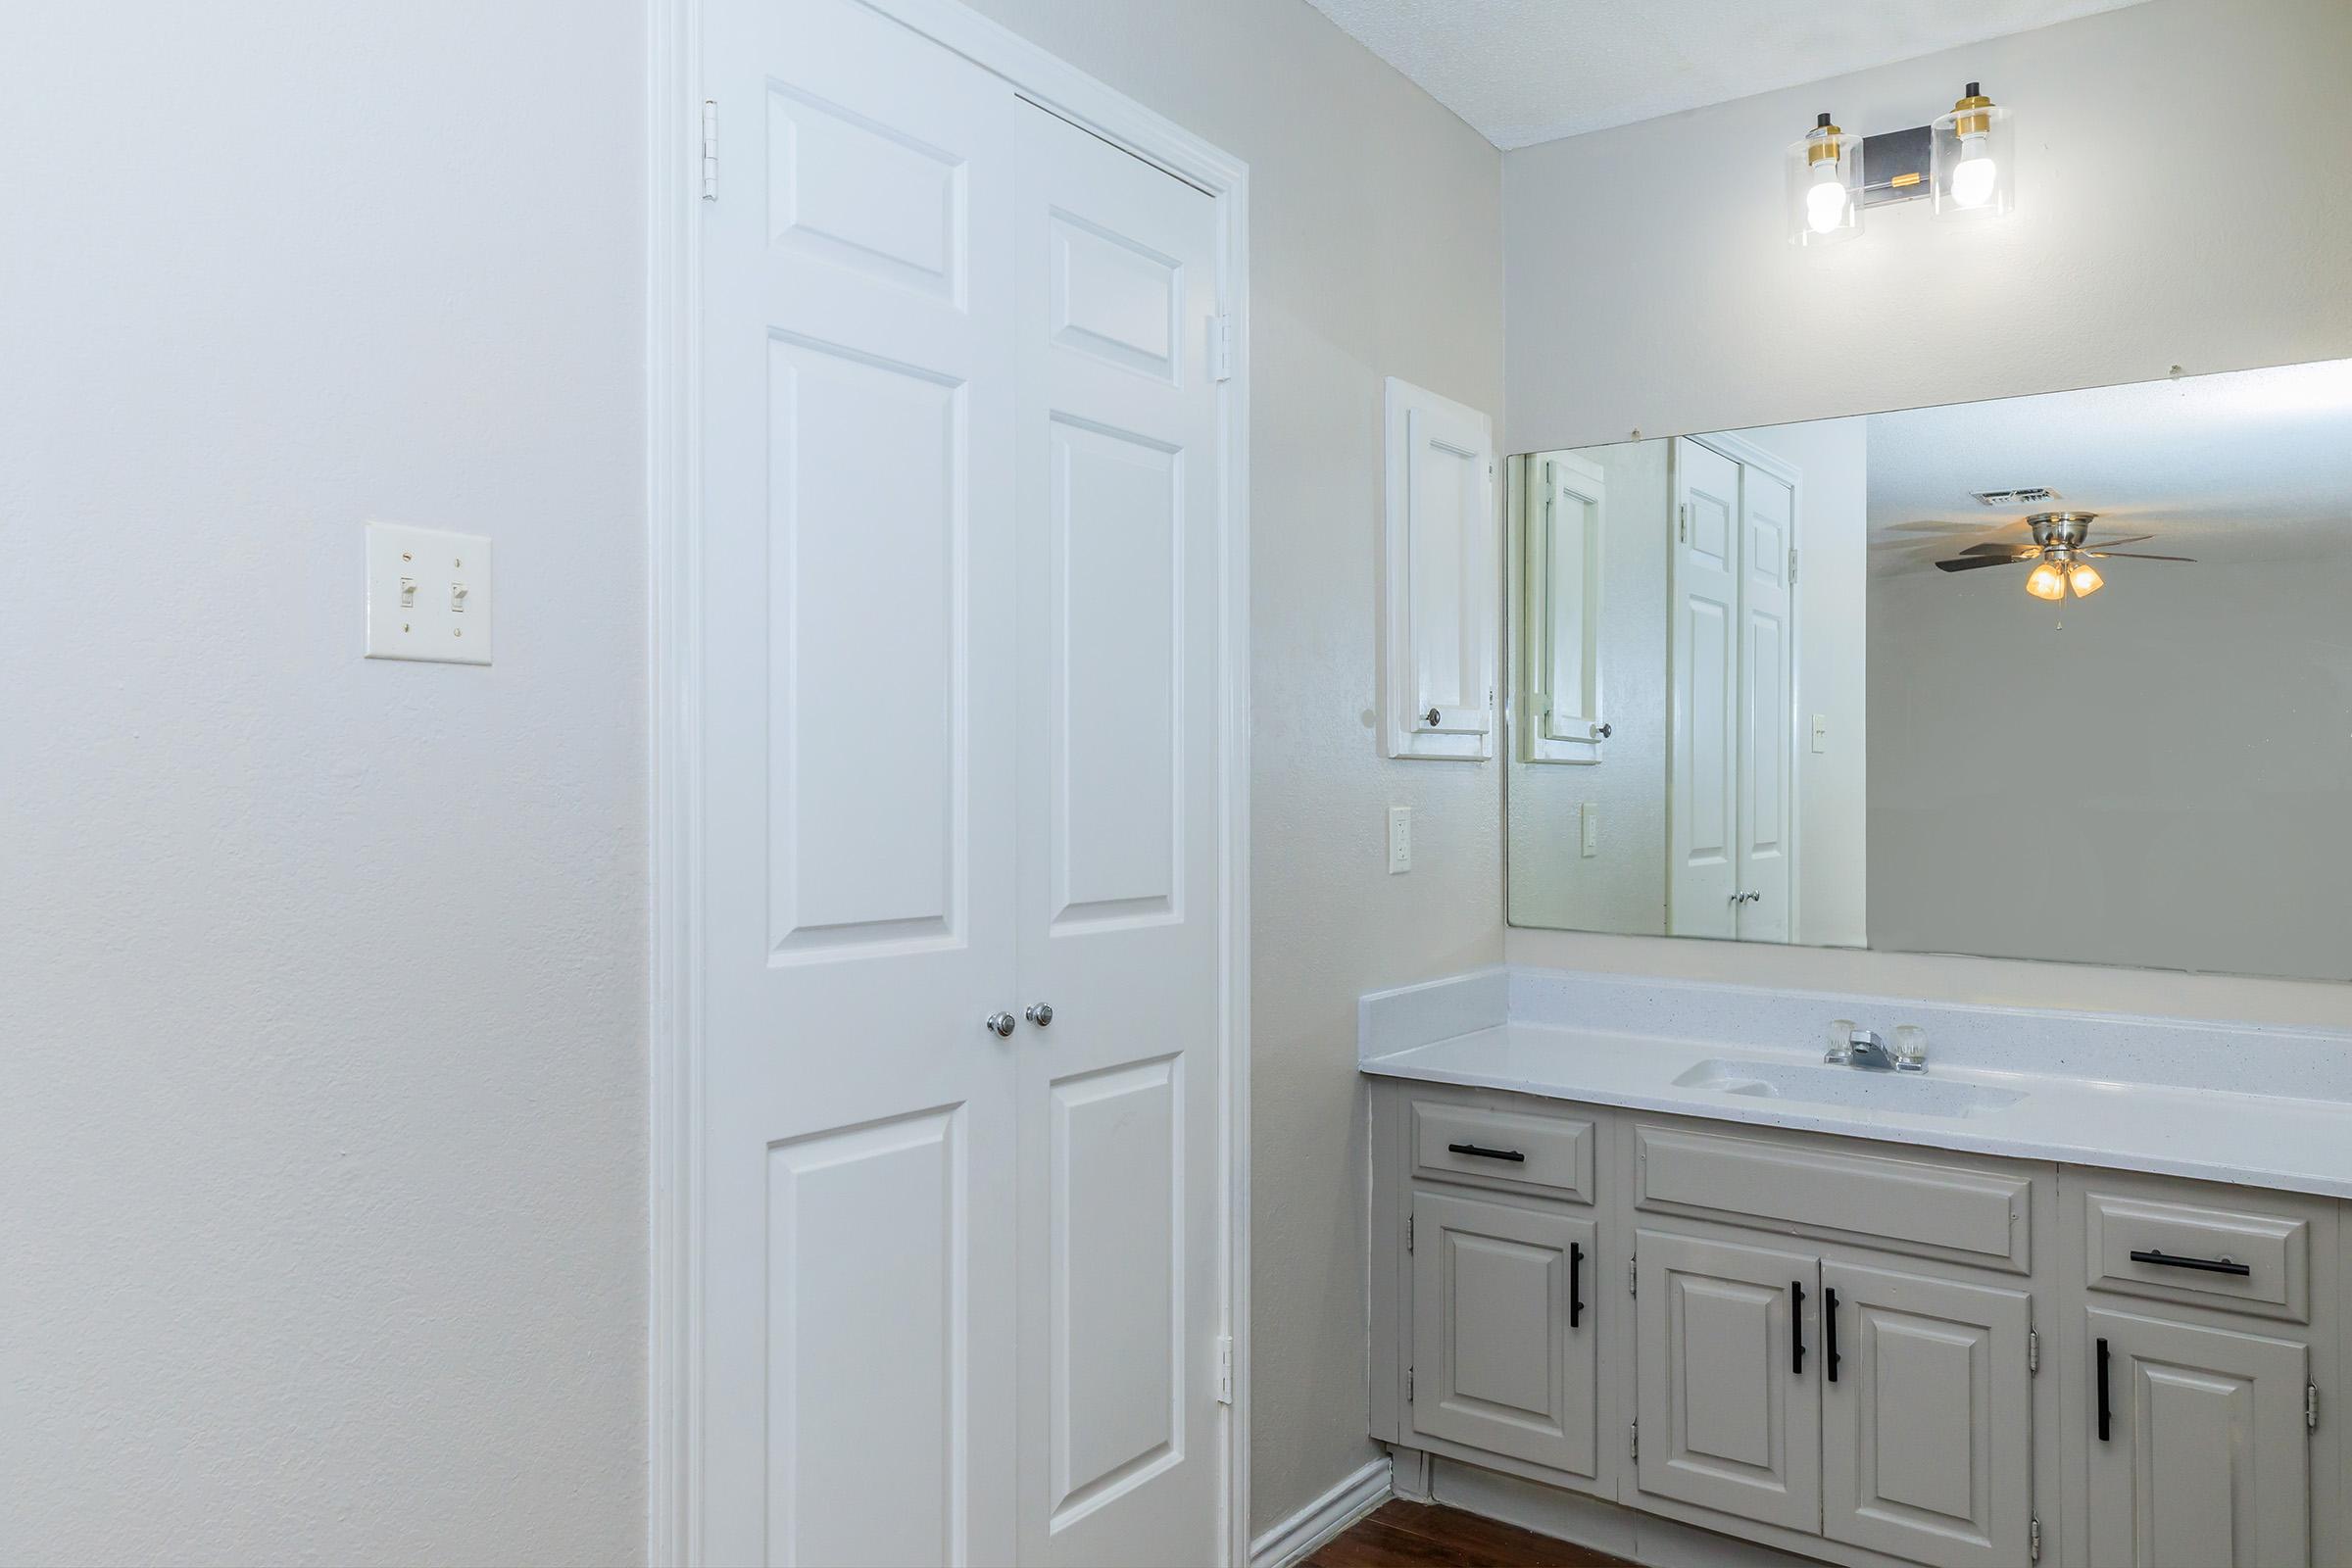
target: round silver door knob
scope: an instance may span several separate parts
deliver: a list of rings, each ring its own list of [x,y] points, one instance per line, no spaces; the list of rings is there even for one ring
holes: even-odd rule
[[[1028,1006],[1025,1010],[1025,1015],[1028,1021],[1041,1028],[1050,1026],[1054,1016],[1054,1010],[1050,1004],[1039,1003]]]
[[[1007,1038],[1014,1032],[1016,1021],[1012,1014],[1007,1011],[997,1011],[984,1018],[984,1028],[1002,1038]]]
[[[1592,734],[1598,738],[1605,739],[1610,737],[1613,733],[1613,727],[1610,723],[1602,722],[1592,727]]]
[[[1434,727],[1440,722],[1442,714],[1438,707],[1433,706],[1424,716],[1425,722]]]

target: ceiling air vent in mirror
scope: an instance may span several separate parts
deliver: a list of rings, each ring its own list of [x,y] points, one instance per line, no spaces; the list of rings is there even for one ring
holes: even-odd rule
[[[2062,499],[2058,493],[2046,487],[2026,487],[2013,489],[1971,493],[1976,500],[1986,507],[2005,509],[2043,504]]]

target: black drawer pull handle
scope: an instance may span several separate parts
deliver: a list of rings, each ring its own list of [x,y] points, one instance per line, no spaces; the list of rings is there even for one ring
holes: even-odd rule
[[[1449,1152],[1463,1155],[1497,1159],[1514,1162],[1524,1162],[1526,1156],[1522,1152],[1491,1149],[1467,1143],[1454,1143],[1446,1146]]]
[[[1826,1380],[1831,1383],[1838,1382],[1840,1357],[1838,1347],[1838,1296],[1834,1288],[1824,1288]]]
[[[1579,1325],[1584,1304],[1581,1288],[1581,1274],[1584,1258],[1582,1245],[1572,1242],[1569,1250],[1569,1325],[1573,1329]]]
[[[2110,1441],[2111,1423],[2110,1396],[2109,1344],[2105,1337],[2096,1341],[2096,1408],[2098,1441],[2104,1443]]]
[[[2209,1259],[2173,1255],[2157,1250],[2133,1250],[2129,1254],[2131,1260],[2137,1263],[2180,1268],[2249,1278],[2253,1270],[2250,1264],[2235,1262],[2227,1258]]]
[[[1790,1288],[1790,1308],[1791,1367],[1792,1375],[1802,1376],[1805,1350],[1802,1334],[1802,1307],[1806,1294],[1800,1281],[1792,1281]]]

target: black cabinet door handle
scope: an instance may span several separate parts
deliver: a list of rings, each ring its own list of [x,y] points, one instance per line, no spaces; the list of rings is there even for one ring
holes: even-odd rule
[[[1838,1347],[1838,1297],[1835,1289],[1825,1287],[1823,1305],[1825,1324],[1825,1361],[1827,1382],[1838,1382],[1840,1357]]]
[[[2159,1250],[2133,1250],[2129,1254],[2131,1260],[2137,1263],[2185,1269],[2250,1278],[2252,1271],[2250,1264],[2235,1262],[2227,1258],[2209,1259],[2168,1254]]]
[[[1572,1242],[1569,1250],[1569,1324],[1572,1329],[1579,1325],[1584,1304],[1581,1289],[1581,1274],[1584,1258],[1582,1245]]]
[[[2096,1396],[2097,1438],[2102,1443],[2110,1441],[2111,1430],[2109,1343],[2104,1337],[2096,1341]]]
[[[1792,1375],[1802,1376],[1805,1349],[1802,1333],[1802,1307],[1806,1294],[1800,1281],[1792,1281],[1790,1288],[1791,1301],[1790,1310],[1791,1367]]]
[[[1524,1162],[1526,1156],[1519,1151],[1491,1149],[1468,1143],[1453,1143],[1446,1146],[1449,1152],[1463,1155],[1490,1158],[1515,1162]]]

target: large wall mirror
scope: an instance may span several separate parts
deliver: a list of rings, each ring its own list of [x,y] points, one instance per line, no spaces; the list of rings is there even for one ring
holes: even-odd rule
[[[2341,980],[2352,979],[2352,360],[1526,455],[1510,465],[1508,911],[1516,926],[1849,947]]]

